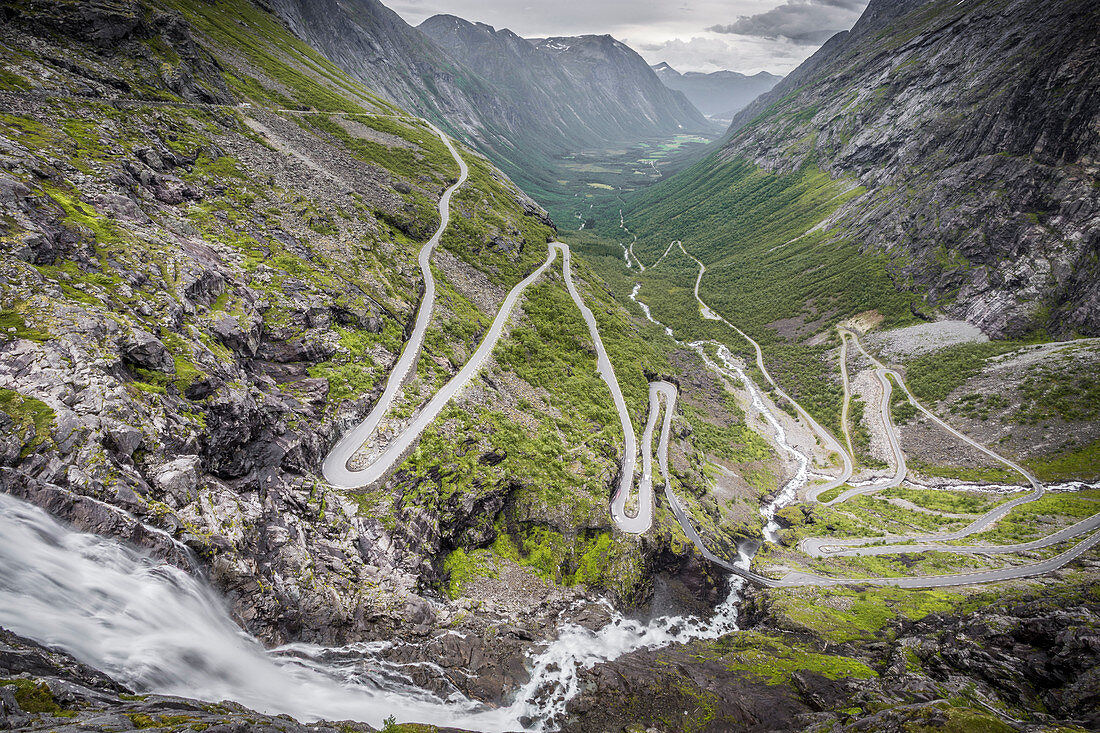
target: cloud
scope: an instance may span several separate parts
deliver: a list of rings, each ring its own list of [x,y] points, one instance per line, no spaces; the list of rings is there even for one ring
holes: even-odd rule
[[[634,48],[651,64],[666,62],[681,72],[693,71],[708,72],[726,69],[752,74],[761,71],[783,74],[797,66],[807,55],[806,49],[789,41],[757,38],[748,38],[732,41],[727,37],[711,34],[704,36],[695,36],[687,40],[679,38],[650,42],[628,38],[624,40]]]
[[[785,75],[812,53],[816,45],[804,33],[815,30],[822,43],[833,31],[851,27],[867,0],[598,0],[554,0],[548,3],[531,0],[381,0],[415,25],[436,13],[447,13],[511,30],[525,37],[608,33],[638,50],[651,64],[666,60],[681,71],[712,71],[724,68],[749,74],[762,69]],[[808,7],[821,14],[822,21],[800,27],[777,28],[776,24],[760,25],[757,30],[724,30],[740,23],[770,17],[793,8],[796,15]],[[709,26],[724,29],[720,34],[705,29]],[[729,19],[738,19],[730,25],[714,25]]]
[[[859,17],[867,4],[867,0],[787,0],[783,4],[762,13],[739,17],[734,23],[711,26],[708,30],[716,33],[731,34],[771,39],[787,39],[799,45],[819,45],[837,32],[851,27]]]

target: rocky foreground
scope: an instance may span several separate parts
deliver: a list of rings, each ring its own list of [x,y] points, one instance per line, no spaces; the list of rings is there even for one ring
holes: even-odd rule
[[[1100,728],[1100,595],[1090,574],[1076,573],[1069,577],[955,599],[942,596],[921,603],[946,602],[948,610],[925,614],[893,590],[870,589],[832,597],[819,609],[816,623],[802,614],[820,599],[752,594],[742,608],[744,630],[717,639],[630,654],[583,673],[581,694],[571,703],[565,731],[976,731],[1074,731]],[[264,716],[232,703],[213,703],[153,695],[138,695],[65,655],[0,629],[0,729],[120,731],[142,728],[189,730],[371,731],[370,726],[350,723],[302,724],[286,716]]]

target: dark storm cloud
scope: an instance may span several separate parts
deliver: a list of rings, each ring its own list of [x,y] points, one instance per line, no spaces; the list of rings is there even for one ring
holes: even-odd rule
[[[711,26],[709,30],[717,33],[742,35],[773,39],[784,38],[801,45],[819,45],[837,32],[851,27],[867,5],[867,0],[788,0],[784,4],[762,13],[739,17],[734,23]]]

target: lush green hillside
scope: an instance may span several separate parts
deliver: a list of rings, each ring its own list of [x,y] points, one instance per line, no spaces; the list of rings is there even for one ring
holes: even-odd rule
[[[292,34],[278,18],[248,0],[61,3],[10,0],[0,32],[0,133],[7,152],[0,182],[2,202],[0,352],[0,482],[40,501],[59,496],[56,512],[81,522],[79,496],[116,503],[196,549],[223,588],[248,588],[233,597],[251,630],[269,640],[388,636],[410,625],[407,607],[444,588],[460,593],[461,580],[516,572],[537,584],[518,603],[533,605],[545,582],[559,594],[606,591],[631,602],[646,599],[658,569],[676,573],[695,553],[670,516],[662,512],[654,542],[613,534],[607,502],[624,450],[618,419],[596,366],[587,331],[556,273],[534,288],[485,374],[430,431],[391,479],[364,491],[340,492],[322,482],[318,467],[335,440],[368,412],[404,343],[423,288],[416,254],[439,225],[438,196],[458,175],[456,162],[430,126],[381,100]],[[433,259],[439,299],[415,373],[396,405],[394,422],[409,416],[472,355],[506,292],[545,259],[554,231],[544,212],[480,154],[461,148],[471,176],[450,203],[453,216]],[[604,333],[639,432],[648,405],[647,374],[673,374],[674,343],[639,326],[582,262],[574,267]],[[704,471],[710,458],[775,468],[770,450],[741,455],[710,433],[698,446],[685,434],[675,481],[702,530],[732,553],[733,535],[756,532],[760,519],[744,505],[734,509],[708,495]],[[717,423],[734,413],[702,404],[696,421]]]

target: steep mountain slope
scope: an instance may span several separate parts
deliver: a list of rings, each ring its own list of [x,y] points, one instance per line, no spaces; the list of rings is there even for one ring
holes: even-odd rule
[[[394,12],[376,0],[341,2],[334,0],[271,0],[270,5],[295,34],[317,49],[355,79],[404,108],[432,118],[451,129],[487,145],[497,142],[495,135],[515,133],[507,121],[506,100],[469,70],[445,54],[428,38],[410,26]]]
[[[730,119],[760,95],[770,91],[783,78],[763,71],[751,76],[731,71],[718,71],[707,74],[696,72],[680,73],[666,62],[652,67],[662,83],[670,89],[682,92],[694,106],[707,115],[721,119]]]
[[[77,527],[134,542],[186,568],[208,573],[244,626],[266,642],[432,638],[460,631],[461,645],[393,647],[403,664],[427,654],[471,696],[497,701],[525,673],[521,661],[531,641],[556,632],[558,613],[601,593],[627,604],[646,602],[662,574],[675,586],[681,572],[711,601],[722,580],[698,575],[698,558],[666,508],[645,540],[614,532],[607,499],[621,461],[623,438],[610,393],[599,377],[587,327],[563,288],[559,268],[531,287],[480,377],[442,415],[391,477],[361,491],[338,491],[321,480],[321,460],[341,435],[368,412],[403,346],[424,287],[416,255],[440,224],[437,202],[459,173],[456,161],[432,129],[361,85],[291,33],[277,16],[245,0],[56,1],[4,0],[0,31],[0,490],[33,502]],[[508,290],[543,262],[554,231],[543,211],[479,154],[461,149],[471,175],[451,200],[451,220],[433,257],[438,296],[424,351],[397,402],[395,421],[411,414],[471,357]],[[695,402],[673,450],[677,486],[705,535],[731,553],[735,536],[759,530],[755,505],[785,467],[734,404],[709,393]],[[655,330],[639,327],[581,261],[572,270],[597,319],[635,421],[647,414],[649,374],[675,374],[674,360],[694,359]],[[728,466],[748,466],[768,480],[732,482],[722,503],[707,493],[706,456],[712,451]]]
[[[485,24],[477,24],[449,15],[437,15],[423,22],[418,28],[434,40],[438,45],[491,83],[518,109],[539,118],[547,134],[560,136],[567,146],[590,145],[592,140],[619,141],[660,133],[706,129],[707,124],[685,98],[662,87],[643,60],[632,49],[608,36],[524,40],[508,29],[497,30]]]
[[[628,206],[628,219],[650,253],[659,252],[668,238],[684,238],[711,269],[704,287],[736,318],[754,315],[754,301],[770,292],[778,272],[787,277],[757,329],[808,310],[826,317],[817,327],[874,306],[895,323],[910,317],[904,303],[889,293],[895,288],[919,295],[914,310],[923,314],[929,307],[976,324],[992,336],[1042,331],[1065,336],[1100,333],[1100,192],[1095,161],[1100,150],[1100,47],[1094,32],[1100,11],[1094,3],[1078,0],[1051,5],[1030,0],[974,2],[876,0],[850,33],[840,34],[773,90],[738,115],[722,151],[693,170],[642,194]],[[763,290],[748,287],[759,274]],[[867,296],[848,297],[858,288]]]
[[[563,59],[557,66],[550,61],[556,54],[528,55],[526,46],[508,32],[496,33],[455,18],[429,20],[417,31],[376,0],[273,0],[271,5],[296,33],[359,81],[401,105],[433,119],[474,144],[522,185],[553,156],[587,147],[675,131],[708,129],[708,124],[688,102],[664,89],[632,51],[607,39],[582,46],[601,49],[595,54],[581,52],[588,60],[571,66]],[[475,45],[490,38],[494,53],[481,56],[462,40],[468,35],[475,37]],[[460,24],[463,33],[447,35],[453,21]]]

